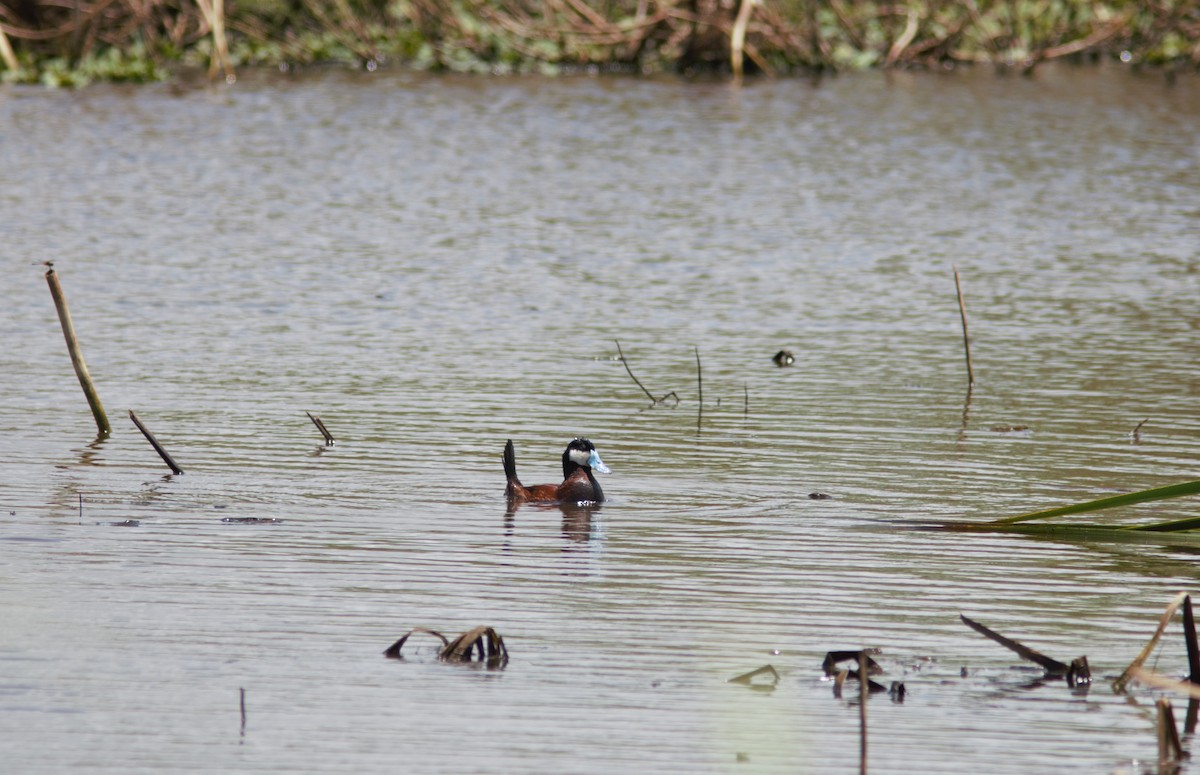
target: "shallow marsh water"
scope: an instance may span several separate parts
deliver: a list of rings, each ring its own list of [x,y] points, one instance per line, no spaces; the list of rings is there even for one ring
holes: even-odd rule
[[[1200,436],[1196,339],[1200,282],[1200,89],[1110,69],[1049,68],[1031,80],[978,73],[754,82],[745,87],[629,79],[485,79],[329,72],[288,79],[245,74],[235,88],[101,87],[76,93],[0,89],[0,207],[5,254],[0,319],[0,759],[19,772],[574,772],[857,772],[859,708],[819,677],[826,650],[872,646],[908,698],[869,702],[871,772],[1108,772],[1154,761],[1153,694],[1113,695],[1106,685],[1140,649],[1166,602],[1200,575],[1193,547],[1069,542],[913,530],[914,520],[986,518],[1196,478]],[[567,439],[589,435],[614,471],[602,481],[611,501],[590,516],[526,507],[506,517],[499,453],[511,437],[525,482],[553,481]],[[453,632],[493,624],[513,653],[503,673],[441,665],[419,640],[401,663],[381,651],[414,625]],[[54,260],[115,434],[97,443],[37,261]],[[1064,661],[1086,653],[1099,682],[1088,692],[1066,690],[958,623],[961,611]],[[978,382],[968,400],[951,264],[963,274]],[[188,472],[171,477],[125,415],[133,407]],[[648,388],[680,395],[678,407],[651,409],[616,357],[615,338]],[[1195,501],[1149,504],[1114,520],[1198,516]],[[726,679],[770,662],[782,676],[773,692],[729,684]],[[1155,665],[1168,674],[1184,671],[1183,647],[1173,635]],[[303,411],[319,413],[340,442],[326,450]],[[273,525],[224,524],[224,517],[279,518]],[[699,411],[694,346],[702,358],[704,407]],[[776,369],[770,357],[786,347],[797,364]],[[241,732],[237,690],[246,688],[247,724]]]

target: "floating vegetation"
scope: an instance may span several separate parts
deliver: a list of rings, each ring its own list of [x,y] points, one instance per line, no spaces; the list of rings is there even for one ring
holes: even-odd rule
[[[727,683],[736,683],[754,687],[755,688],[767,688],[772,689],[779,683],[780,677],[776,669],[770,663],[756,669],[728,679]],[[769,683],[757,682],[753,680],[763,676],[769,676]]]
[[[1163,541],[1168,534],[1190,541],[1200,540],[1200,519],[1196,517],[1145,524],[1114,526],[1093,523],[1089,524],[1027,524],[1032,522],[1117,508],[1155,501],[1184,497],[1200,493],[1200,479],[1187,482],[1144,490],[983,522],[950,521],[935,523],[937,528],[967,532],[1008,532],[1094,540],[1146,540]]]
[[[437,631],[425,628],[413,628],[384,651],[384,655],[389,658],[402,659],[401,650],[411,636],[418,633],[429,634],[440,640],[443,645],[437,654],[441,661],[481,664],[490,669],[500,669],[506,666],[508,661],[508,653],[502,638],[496,630],[488,626],[480,626],[463,633],[451,641]]]

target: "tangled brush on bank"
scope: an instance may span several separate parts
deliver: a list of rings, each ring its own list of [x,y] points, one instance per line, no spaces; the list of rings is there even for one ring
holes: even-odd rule
[[[56,0],[9,0],[0,6],[0,57],[10,74],[36,73],[54,61],[71,67],[105,58],[120,64],[146,60],[157,68],[175,63],[206,64],[231,76],[234,64],[301,64],[336,61],[375,66],[390,59],[430,68],[495,71],[593,67],[635,71],[734,71],[742,66],[771,74],[869,67],[931,67],[967,61],[1029,69],[1044,61],[1070,56],[1120,56],[1124,61],[1200,65],[1200,5],[1191,0],[1049,0],[1034,5],[997,1],[914,0],[908,4],[846,0],[331,0],[314,3],[285,0],[99,0],[66,4]],[[99,77],[121,77],[117,71]]]

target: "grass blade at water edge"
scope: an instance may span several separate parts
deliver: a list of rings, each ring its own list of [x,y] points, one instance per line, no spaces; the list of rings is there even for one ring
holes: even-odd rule
[[[1071,505],[994,520],[985,524],[992,525],[1009,525],[1034,520],[1096,511],[1152,501],[1192,495],[1200,493],[1200,479],[1188,482],[1113,496]],[[1161,523],[1157,526],[1147,526],[1139,529],[1148,529],[1156,527],[1161,530],[1187,529],[1176,527],[1166,527],[1175,523]],[[1181,523],[1190,522],[1197,522],[1197,520],[1182,520]]]

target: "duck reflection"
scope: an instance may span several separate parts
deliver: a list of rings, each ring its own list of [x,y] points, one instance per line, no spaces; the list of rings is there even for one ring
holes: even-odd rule
[[[596,533],[593,526],[593,515],[601,510],[603,504],[587,501],[571,503],[530,503],[510,500],[504,515],[506,534],[511,537],[515,528],[515,517],[517,512],[523,509],[535,512],[558,512],[562,514],[562,534],[564,538],[577,543],[585,543],[592,539]]]

